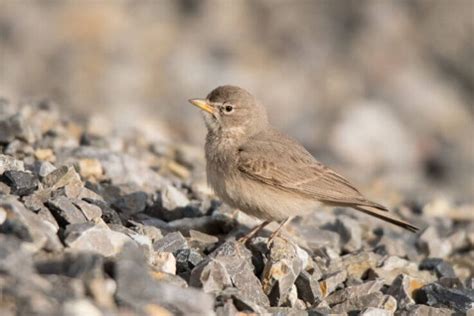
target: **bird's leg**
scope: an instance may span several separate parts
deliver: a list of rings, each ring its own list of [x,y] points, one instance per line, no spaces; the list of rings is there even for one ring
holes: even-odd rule
[[[282,228],[288,224],[294,217],[295,216],[290,216],[281,222],[279,226],[271,235],[268,241],[268,244],[270,244],[273,240],[276,236],[277,237]]]
[[[257,235],[264,227],[268,225],[271,221],[265,220],[262,223],[256,226],[250,231],[245,235],[238,240],[240,243],[245,244],[251,239]]]

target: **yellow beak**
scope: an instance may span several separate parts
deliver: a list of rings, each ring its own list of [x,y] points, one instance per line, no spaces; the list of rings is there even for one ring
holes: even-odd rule
[[[215,110],[208,102],[207,100],[201,99],[190,99],[189,102],[194,105],[203,110],[212,114],[214,114]]]

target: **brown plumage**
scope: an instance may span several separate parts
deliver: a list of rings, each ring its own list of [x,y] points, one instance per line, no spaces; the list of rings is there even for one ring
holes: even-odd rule
[[[204,110],[205,121],[208,131],[205,148],[206,152],[208,181],[220,198],[225,202],[249,214],[265,220],[282,221],[292,216],[307,214],[320,204],[351,207],[360,211],[414,232],[419,229],[415,226],[389,215],[387,208],[366,198],[345,178],[317,161],[304,147],[294,140],[272,128],[268,121],[265,108],[257,102],[251,94],[240,88],[232,86],[221,86],[212,91],[205,100],[201,99],[190,100],[190,102]]]

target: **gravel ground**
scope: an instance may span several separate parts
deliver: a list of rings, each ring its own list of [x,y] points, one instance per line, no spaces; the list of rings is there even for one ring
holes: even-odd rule
[[[59,113],[54,104],[46,101],[17,106],[1,99],[0,113],[0,315],[232,315],[239,314],[308,315],[462,315],[474,312],[474,204],[455,204],[442,198],[422,202],[394,199],[391,206],[397,214],[423,228],[418,234],[411,234],[345,209],[321,210],[306,219],[297,218],[282,235],[269,244],[268,237],[275,224],[245,247],[235,240],[259,221],[223,205],[207,187],[203,170],[204,163],[202,149],[185,144],[147,139],[146,135],[131,131],[127,133],[101,129],[94,121],[80,122]]]

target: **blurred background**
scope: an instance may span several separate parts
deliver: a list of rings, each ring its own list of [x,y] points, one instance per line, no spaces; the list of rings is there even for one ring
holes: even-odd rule
[[[203,145],[205,129],[198,111],[187,103],[188,98],[203,97],[217,85],[232,84],[246,88],[266,105],[274,125],[301,141],[317,157],[358,183],[370,187],[374,191],[389,187],[401,192],[406,199],[427,199],[435,196],[461,202],[474,201],[474,0],[433,1],[307,1],[303,0],[217,1],[163,0],[143,1],[90,0],[74,1],[46,0],[40,1],[0,0],[0,95],[16,102],[41,98],[52,99],[65,113],[123,130],[139,129],[155,141],[175,141]]]

